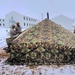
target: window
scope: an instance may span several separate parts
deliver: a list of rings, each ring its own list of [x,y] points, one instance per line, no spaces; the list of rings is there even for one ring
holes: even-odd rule
[[[30,17],[29,20],[30,22]]]
[[[28,27],[28,22],[27,25]]]
[[[30,27],[30,22],[29,25]]]
[[[24,19],[25,21],[25,16]]]
[[[31,20],[32,22],[32,19]]]
[[[28,20],[28,18],[25,19]]]
[[[36,20],[35,21],[36,23]]]
[[[1,22],[0,25],[1,27]]]
[[[34,19],[33,20],[34,22]]]
[[[33,23],[32,26],[34,25]]]
[[[30,25],[33,26],[33,24]]]
[[[34,22],[34,19],[33,20]]]
[[[2,25],[5,26],[5,24]]]
[[[24,25],[25,27],[25,22]]]
[[[1,18],[0,20],[1,22]]]
[[[4,18],[3,21],[4,23]]]
[[[33,19],[32,20],[33,22]]]

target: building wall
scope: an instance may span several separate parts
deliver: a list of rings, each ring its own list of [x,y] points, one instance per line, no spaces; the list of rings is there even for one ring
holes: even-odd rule
[[[58,15],[60,16],[55,17],[52,19],[51,20],[56,23],[60,25],[66,29],[72,31],[74,30],[72,30],[73,28],[73,19],[70,18],[63,15]]]
[[[11,12],[5,15],[6,20],[5,18],[6,27],[11,27],[12,24],[16,24],[16,22],[19,22],[22,28],[26,29],[38,23],[40,21],[36,19],[31,17],[25,16],[21,14],[14,11],[12,12]]]

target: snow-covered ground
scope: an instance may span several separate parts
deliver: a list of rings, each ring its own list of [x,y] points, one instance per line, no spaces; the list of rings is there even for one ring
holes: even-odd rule
[[[35,67],[36,68],[30,68],[25,65],[24,66],[20,65],[19,66],[15,65],[9,66],[11,65],[5,65],[4,63],[0,63],[0,75],[75,75],[75,65],[69,65],[61,66],[59,67],[55,65],[45,66],[44,65]]]
[[[45,66],[39,66],[35,68],[31,69],[28,67],[27,68],[25,64],[24,66],[18,65],[20,66],[15,65],[11,66],[9,65],[5,65],[4,60],[5,62],[5,58],[0,58],[0,75],[75,75],[75,65],[66,65],[59,67],[55,65]],[[6,46],[6,38],[10,37],[9,36],[8,31],[9,33],[9,29],[5,28],[0,28],[0,48]]]

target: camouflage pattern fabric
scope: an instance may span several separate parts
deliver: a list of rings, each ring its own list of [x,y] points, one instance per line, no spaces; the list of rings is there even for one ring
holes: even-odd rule
[[[34,27],[29,28],[21,33],[17,38],[13,40],[11,44],[9,45],[10,51],[10,56],[7,60],[6,62],[10,64],[18,64],[16,65],[20,64],[33,65],[33,64],[37,65],[44,64],[71,64],[75,63],[75,34],[69,31],[57,24],[48,19],[46,19],[40,22],[36,25],[32,26]]]
[[[22,65],[26,64],[27,65],[45,65],[54,64],[58,65],[63,64],[75,64],[75,49],[73,48],[68,47],[70,46],[64,46],[60,44],[51,44],[47,42],[36,42],[35,44],[31,43],[27,43],[13,44],[10,45],[11,52],[10,53],[10,58],[9,58],[5,61],[10,64]]]
[[[46,42],[44,41],[48,42],[47,41],[51,43],[51,44],[55,44],[53,43],[57,44],[61,44],[66,46],[66,45],[70,47],[74,47],[75,49],[75,34],[71,32],[68,30],[67,30],[61,26],[55,23],[48,19],[46,19],[42,21],[30,28],[29,28],[21,33],[13,42],[16,43],[25,43],[26,41],[26,43],[30,42],[34,43],[39,42]]]

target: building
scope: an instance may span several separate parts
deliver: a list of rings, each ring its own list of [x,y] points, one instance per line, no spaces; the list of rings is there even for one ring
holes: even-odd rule
[[[40,20],[27,16],[26,16],[14,11],[11,12],[5,15],[5,19],[0,18],[0,27],[6,27],[7,28],[11,27],[12,24],[16,24],[16,22],[19,22],[22,28],[26,29],[38,23]]]
[[[36,19],[28,16],[23,15],[14,11],[11,12],[5,15],[5,21],[6,27],[10,27],[11,25],[17,23],[15,22],[20,22],[21,27],[25,29],[26,29],[38,23],[40,21]]]
[[[52,19],[51,20],[60,25],[66,29],[72,31],[73,31],[73,26],[74,28],[73,23],[74,23],[73,19],[72,19],[68,17],[63,15],[58,15],[60,16],[57,16]]]
[[[5,19],[0,18],[0,27],[4,27],[5,25]]]

